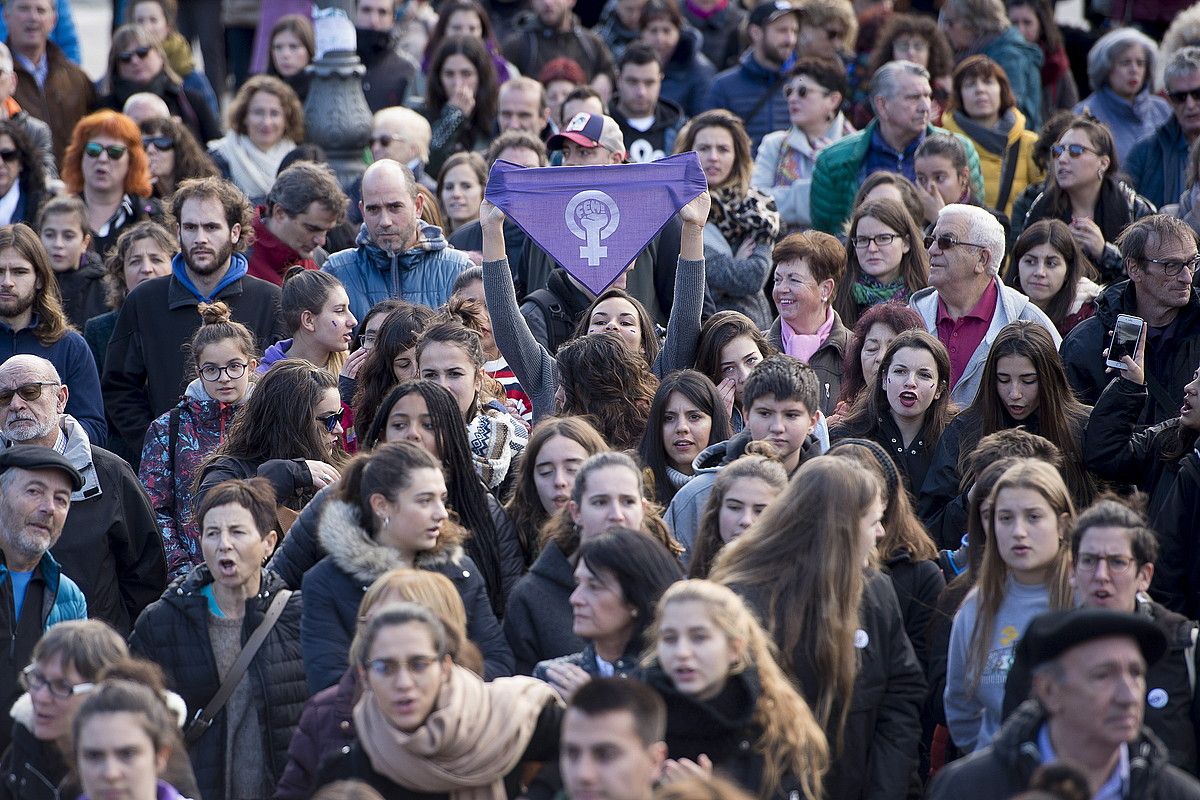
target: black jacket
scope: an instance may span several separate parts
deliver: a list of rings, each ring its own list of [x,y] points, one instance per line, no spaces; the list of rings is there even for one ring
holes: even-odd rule
[[[1034,770],[1041,764],[1036,736],[1047,719],[1045,713],[1036,701],[1031,700],[1021,705],[1005,723],[991,744],[945,767],[932,782],[928,795],[929,800],[1005,800],[1025,791]],[[1130,744],[1130,784],[1125,800],[1194,800],[1200,797],[1200,783],[1168,763],[1166,748],[1145,726],[1140,736]]]
[[[200,483],[192,501],[194,509],[198,510],[208,492],[220,483],[229,480],[263,477],[272,485],[278,504],[297,509],[302,508],[305,501],[312,497],[312,478],[310,469],[304,459],[270,459],[260,464],[249,459],[228,455],[221,455],[206,463],[200,474]]]
[[[103,397],[111,426],[129,442],[142,442],[151,421],[171,409],[181,396],[186,386],[183,346],[189,343],[202,321],[197,310],[199,301],[173,274],[150,280],[136,287],[126,299],[118,315],[116,326],[109,343],[102,378]],[[222,289],[215,298],[229,305],[233,320],[245,324],[255,336],[260,351],[284,336],[280,315],[280,288],[266,281],[246,276]]]
[[[101,99],[100,103],[102,107],[121,112],[127,100],[135,93],[146,92],[154,94],[163,99],[173,117],[180,119],[203,148],[208,142],[222,137],[222,127],[202,94],[170,80],[164,72],[160,73],[147,84],[136,85],[119,78],[113,80],[113,91]]]
[[[209,633],[208,600],[201,590],[214,580],[206,565],[199,565],[171,585],[166,592],[139,617],[129,641],[131,653],[155,661],[165,672],[169,683],[185,700],[192,717],[214,697],[221,683]],[[298,592],[290,597],[282,615],[252,661],[245,676],[263,711],[264,750],[272,782],[277,781],[287,763],[287,749],[308,695],[304,679],[300,639],[302,599]],[[221,709],[206,732],[189,749],[203,800],[224,800],[227,773],[236,766],[225,762],[228,709]],[[286,588],[276,576],[264,570],[259,594],[247,601],[242,631],[243,646],[262,620],[277,591]]]
[[[415,86],[418,69],[414,62],[400,54],[391,31],[382,32],[357,29],[357,52],[365,68],[362,78],[362,89],[369,108],[372,113],[391,106],[406,106]]]
[[[846,438],[867,438],[880,444],[888,453],[896,465],[906,488],[914,499],[922,488],[932,462],[938,441],[929,436],[925,427],[909,446],[905,447],[902,436],[891,413],[886,412],[876,416],[876,424],[869,429],[863,429],[842,423],[832,426],[829,432],[831,446]]]
[[[927,637],[930,624],[935,611],[937,598],[946,585],[941,569],[936,561],[914,561],[905,549],[894,554],[885,561],[883,571],[890,577],[897,596],[906,633],[923,670],[928,670],[928,652]]]
[[[923,672],[906,635],[896,596],[888,577],[873,572],[866,578],[860,613],[861,636],[856,636],[856,647],[861,641],[860,661],[841,746],[825,778],[825,796],[842,800],[901,800],[909,795],[910,778],[915,777],[921,728],[920,711],[927,690]],[[799,689],[809,704],[815,706],[823,678],[814,665],[803,642],[790,655]],[[733,587],[763,619],[767,613],[769,600],[761,590]],[[836,721],[841,712],[837,706],[830,717]]]
[[[1182,459],[1176,479],[1166,494],[1160,507],[1151,519],[1151,527],[1159,534],[1160,552],[1151,586],[1151,594],[1168,608],[1194,620],[1200,613],[1200,541],[1196,541],[1200,523],[1200,456],[1194,450]]]
[[[70,272],[55,273],[62,301],[62,305],[69,322],[82,331],[88,319],[104,313],[108,310],[104,277],[106,273],[101,257],[91,249],[85,251],[83,262],[79,268]]]
[[[1114,330],[1117,315],[1122,313],[1137,316],[1136,287],[1130,280],[1109,286],[1096,300],[1097,309],[1095,315],[1079,324],[1068,334],[1060,348],[1060,353],[1070,384],[1082,402],[1093,406],[1113,375],[1106,372],[1105,360],[1101,353],[1110,344],[1108,332]],[[1183,388],[1190,380],[1200,359],[1200,299],[1193,288],[1188,305],[1180,310],[1172,327],[1170,347],[1156,347],[1153,335],[1146,348],[1146,371],[1148,384],[1153,377],[1158,386],[1151,385],[1143,413],[1137,421],[1143,425],[1151,425],[1177,416],[1183,396]]]
[[[509,596],[504,622],[504,633],[514,655],[516,674],[530,675],[538,662],[582,651],[586,643],[573,633],[573,613],[568,599],[575,587],[572,565],[555,542],[547,542],[527,574],[519,581]]]
[[[592,298],[582,289],[571,281],[565,270],[557,266],[551,273],[544,288],[530,292],[521,303],[520,309],[527,322],[534,337],[551,353],[555,353],[562,344],[573,337],[578,325],[592,302]]]
[[[302,583],[307,601],[301,633],[309,692],[314,693],[337,683],[347,668],[349,647],[358,625],[358,609],[364,593],[375,580],[391,569],[405,566],[396,550],[374,542],[360,525],[358,511],[340,499],[326,502],[320,517],[319,541],[329,555],[305,573]],[[451,580],[460,594],[466,611],[468,638],[478,646],[484,658],[486,679],[512,675],[512,655],[490,606],[484,581],[473,561],[456,545],[448,545],[440,539],[434,549],[420,555],[415,562],[416,568],[439,572]]]
[[[648,130],[641,131],[631,126],[627,117],[618,109],[619,99],[615,96],[610,104],[610,116],[619,124],[627,150],[627,163],[645,163],[657,160],[672,154],[676,139],[687,118],[680,106],[670,100],[660,97],[653,110],[653,122]]]

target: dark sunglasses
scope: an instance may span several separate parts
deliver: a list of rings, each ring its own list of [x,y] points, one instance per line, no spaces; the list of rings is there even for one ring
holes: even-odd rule
[[[1200,102],[1200,87],[1190,90],[1171,92],[1167,93],[1170,100],[1174,103],[1182,105],[1189,97],[1195,101]]]
[[[810,87],[806,84],[799,84],[794,86],[790,85],[784,88],[784,93],[785,97],[795,96],[801,99],[806,98],[809,92],[819,93],[825,97],[829,96],[832,92],[816,87]]]
[[[1055,145],[1051,147],[1051,153],[1054,158],[1058,158],[1062,156],[1064,152],[1069,154],[1071,158],[1078,158],[1086,152],[1090,152],[1099,155],[1099,151],[1080,144],[1070,144],[1066,145]]]
[[[122,51],[117,54],[118,61],[123,64],[129,64],[135,55],[140,59],[144,60],[154,48],[150,46],[141,46],[132,50]]]
[[[947,234],[943,234],[936,236],[925,236],[924,243],[927,251],[935,242],[941,251],[945,252],[959,246],[964,246],[984,249],[984,245],[958,241],[955,237]]]
[[[102,153],[107,153],[110,159],[114,161],[118,160],[126,154],[128,146],[119,144],[106,146],[94,141],[86,144],[84,148],[84,152],[87,156],[95,159],[100,157]]]
[[[393,134],[380,134],[369,139],[369,146],[389,147],[393,142],[404,142],[404,137]]]
[[[37,382],[22,385],[13,389],[6,389],[0,390],[0,406],[6,406],[10,404],[14,396],[18,395],[24,400],[28,402],[34,401],[41,397],[44,387],[49,386],[59,386],[60,384],[52,382]]]
[[[18,161],[20,159],[21,155],[20,151],[15,149],[6,149],[4,150],[0,150],[0,159],[9,163]]]
[[[175,145],[174,139],[165,135],[158,135],[156,136],[142,136],[142,144],[144,149],[149,148],[152,144],[157,150],[164,151],[172,150]]]
[[[316,417],[316,421],[322,424],[327,432],[333,433],[337,427],[341,422],[343,412],[339,410],[322,417]]]

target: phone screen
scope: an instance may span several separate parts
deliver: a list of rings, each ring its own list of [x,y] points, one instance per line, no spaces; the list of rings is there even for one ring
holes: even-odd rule
[[[1140,321],[1123,319],[1118,320],[1109,352],[1108,361],[1120,362],[1121,358],[1126,355],[1134,357],[1138,341],[1141,334],[1141,326]]]

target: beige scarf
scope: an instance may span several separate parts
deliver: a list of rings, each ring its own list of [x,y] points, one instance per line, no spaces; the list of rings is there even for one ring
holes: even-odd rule
[[[488,683],[462,667],[454,666],[450,678],[440,691],[433,711],[419,729],[406,735],[388,722],[368,685],[353,712],[358,738],[374,770],[410,790],[427,793],[449,793],[452,800],[506,800],[504,777],[518,765],[534,731],[538,716],[549,702],[562,703],[555,691],[546,683],[527,677],[500,678]]]

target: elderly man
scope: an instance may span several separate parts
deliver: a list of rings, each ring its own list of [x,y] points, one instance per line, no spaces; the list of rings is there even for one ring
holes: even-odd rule
[[[167,583],[164,550],[149,499],[131,468],[118,456],[91,443],[84,428],[64,411],[69,392],[51,362],[33,355],[15,355],[0,364],[0,433],[5,447],[42,446],[61,452],[83,477],[83,485],[71,495],[71,509],[53,553],[87,598],[91,616],[106,620],[122,633],[128,633],[140,612],[160,596]]]
[[[85,599],[79,588],[62,570],[49,551],[60,538],[71,504],[72,493],[82,490],[84,479],[66,457],[52,449],[40,446],[10,448],[0,453],[0,552],[4,560],[0,567],[0,617],[9,633],[10,643],[0,655],[0,747],[8,747],[12,726],[8,711],[20,693],[20,671],[30,663],[33,648],[47,628],[60,622],[87,618],[88,611]],[[12,390],[0,390],[1,401]]]
[[[969,797],[973,800],[996,800],[1013,797],[1026,789],[1034,770],[1043,765],[1062,763],[1086,775],[1091,796],[1103,800],[1155,800],[1200,798],[1200,782],[1168,763],[1166,748],[1143,727],[1147,668],[1162,658],[1168,643],[1157,625],[1141,615],[1096,608],[1048,612],[1032,620],[1017,648],[1032,671],[1034,698],[1023,704],[1006,723],[992,744],[948,766],[936,776],[928,796],[933,800]]]
[[[1108,345],[1118,314],[1138,316],[1147,323],[1145,381],[1143,387],[1121,380],[1120,389],[1131,401],[1144,403],[1140,423],[1150,425],[1178,417],[1181,399],[1200,358],[1200,301],[1192,284],[1199,264],[1195,234],[1186,223],[1165,215],[1151,215],[1131,223],[1116,240],[1129,279],[1110,286],[1097,299],[1097,313],[1072,329],[1060,351],[1070,385],[1083,402],[1094,405],[1114,375],[1106,369],[1103,351]]]
[[[509,79],[499,89],[497,117],[499,132],[517,131],[526,133],[544,140],[550,116],[550,112],[544,87],[534,79],[524,76],[520,76]]]
[[[17,78],[12,55],[7,46],[0,42],[0,119],[8,119],[24,131],[36,150],[38,159],[45,170],[48,179],[57,179],[58,171],[50,128],[45,122],[32,116],[12,97],[17,87]]]
[[[302,160],[280,172],[268,195],[265,206],[257,208],[253,219],[254,239],[248,254],[248,275],[282,286],[285,273],[293,266],[298,265],[315,271],[328,258],[324,247],[327,235],[345,219],[347,200],[333,172],[328,166]]]
[[[811,218],[814,229],[839,236],[851,214],[854,195],[863,180],[876,171],[898,172],[915,182],[915,152],[927,135],[949,132],[929,124],[932,95],[929,72],[923,67],[909,61],[892,61],[879,68],[871,79],[870,98],[876,118],[862,131],[840,139],[822,150],[814,166],[811,187]],[[955,134],[966,150],[972,185],[977,196],[983,196],[983,184],[977,151],[969,140]]]
[[[351,312],[361,320],[374,304],[387,298],[397,298],[437,308],[449,299],[456,276],[473,265],[467,255],[449,246],[440,228],[423,222],[420,215],[425,201],[418,192],[411,170],[394,161],[386,158],[367,167],[362,180],[362,198],[358,205],[364,221],[358,239],[359,247],[335,253],[321,269],[332,274],[342,282],[350,299]]]
[[[998,278],[998,271],[1004,257],[1005,239],[1003,228],[991,213],[982,208],[952,203],[941,210],[932,235],[925,238],[930,258],[930,286],[914,294],[909,303],[922,317],[928,331],[937,336],[948,349],[951,361],[951,399],[960,409],[970,405],[978,391],[985,361],[993,341],[1004,326],[1016,320],[1031,320],[1045,326],[1057,346],[1062,340],[1050,319],[1024,295],[1004,285]]]
[[[126,101],[121,112],[139,124],[149,119],[163,117],[171,117],[171,112],[165,101],[158,95],[148,92],[138,92],[131,95]]]
[[[1150,136],[1134,144],[1123,166],[1132,179],[1137,191],[1158,207],[1178,202],[1184,189],[1185,175],[1190,147],[1200,133],[1200,47],[1188,46],[1174,52],[1165,66],[1164,77],[1167,94],[1173,109],[1173,115]]]

